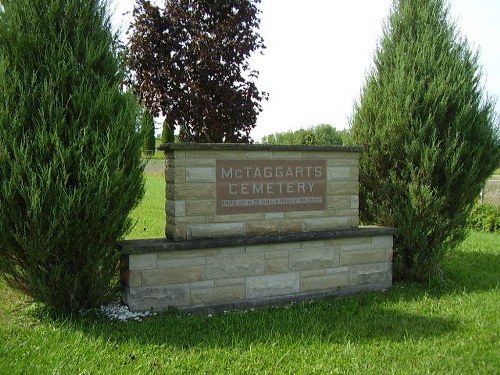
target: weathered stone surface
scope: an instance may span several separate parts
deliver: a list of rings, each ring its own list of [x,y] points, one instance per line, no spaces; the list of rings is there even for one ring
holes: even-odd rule
[[[352,196],[351,197],[351,208],[359,209],[359,195],[354,195]]]
[[[131,288],[125,296],[126,302],[131,311],[161,310],[166,309],[171,306],[178,307],[185,307],[190,304],[189,297],[189,284],[181,284],[179,285],[172,285],[160,287],[135,288]]]
[[[267,275],[252,277],[248,277],[246,281],[246,297],[251,299],[254,298],[262,298],[280,295],[287,295],[299,292],[299,273],[287,273],[285,274]]]
[[[358,265],[350,267],[350,284],[352,285],[376,283],[381,283],[386,282],[390,285],[392,278],[391,263],[387,262],[383,263],[364,265]]]
[[[281,220],[285,218],[285,216],[284,212],[276,212],[272,213],[264,213],[264,220],[266,221]]]
[[[359,184],[356,182],[349,181],[351,182],[332,182],[328,183],[327,188],[327,194],[333,196],[359,195],[358,194],[359,190]]]
[[[301,232],[303,231],[303,227],[302,220],[298,219],[293,219],[295,220],[287,220],[281,221],[278,225],[278,231],[280,234],[283,233],[296,233]]]
[[[180,183],[185,183],[186,181],[186,172],[185,168],[175,167],[170,167],[166,169],[166,171],[165,180],[167,184]]]
[[[207,199],[201,200],[191,200],[186,203],[186,207],[185,211],[188,216],[196,216],[203,215],[207,216],[214,215],[216,207],[215,200]]]
[[[194,266],[190,267],[178,267],[148,270],[142,270],[142,286],[161,286],[171,284],[193,282],[201,281],[205,280],[205,266]]]
[[[379,250],[371,250],[369,249],[364,251],[356,251],[342,252],[340,255],[340,265],[345,266],[357,264],[378,263],[386,261],[386,253],[385,249]]]
[[[245,285],[235,285],[233,286],[218,287],[207,289],[197,289],[191,291],[191,305],[194,306],[218,304],[223,303],[227,303],[239,301],[245,299]]]
[[[198,266],[205,265],[206,257],[182,257],[180,258],[176,258],[158,259],[157,264],[159,269],[163,268],[172,267],[185,267]]]
[[[351,180],[351,168],[349,167],[328,167],[327,170],[327,177],[328,181],[347,181]]]
[[[343,229],[352,227],[352,220],[348,217],[328,217],[330,218],[310,219],[303,219],[303,227],[305,232],[314,231],[321,231]]]
[[[216,178],[215,172],[215,168],[211,167],[187,167],[186,170],[186,182],[215,182]]]
[[[216,279],[241,277],[253,275],[260,275],[265,273],[265,262],[263,254],[238,254],[236,255],[218,256],[207,259],[206,268],[206,275],[207,279]]]
[[[267,222],[252,222],[246,224],[246,232],[245,230],[246,235],[257,236],[267,235],[272,234],[277,234],[278,232],[278,227],[277,223]]]
[[[173,187],[174,189],[175,199],[185,200],[200,199],[215,199],[216,192],[215,191],[215,185],[211,183],[175,183]]]
[[[232,286],[239,285],[245,285],[245,280],[247,280],[243,277],[239,277],[241,278],[236,278],[218,279],[214,280],[214,283],[216,287]]]
[[[327,205],[328,209],[337,209],[352,208],[352,197],[351,195],[347,195],[345,196],[331,196],[327,197]]]
[[[301,271],[306,270],[326,268],[330,268],[335,267],[339,265],[339,256],[338,252],[329,248],[323,249],[322,247],[317,249],[309,249],[306,251],[296,251],[290,253],[290,269],[293,271]]]
[[[372,240],[372,248],[391,248],[392,250],[393,244],[393,237],[391,236],[379,236],[377,237],[373,237]]]
[[[155,269],[157,266],[157,253],[149,253],[147,254],[133,254],[129,255],[129,270],[134,270]]]
[[[245,223],[221,223],[219,224],[208,224],[192,225],[188,225],[187,228],[188,239],[206,238],[229,237],[243,236],[245,233]]]
[[[129,271],[128,274],[128,279],[127,281],[130,288],[134,288],[141,287],[142,285],[142,271],[140,270],[135,270],[133,271]]]
[[[182,200],[172,201],[174,200],[167,200],[166,207],[167,205],[167,215],[171,218],[179,217],[187,215],[186,214],[186,201]]]
[[[286,258],[266,259],[266,274],[272,274],[288,272],[289,270],[289,260],[287,256]]]
[[[337,274],[332,274],[323,276],[307,277],[301,278],[301,282],[300,289],[301,292],[324,291],[334,289],[338,287],[343,286],[349,285],[349,273],[339,273]]]

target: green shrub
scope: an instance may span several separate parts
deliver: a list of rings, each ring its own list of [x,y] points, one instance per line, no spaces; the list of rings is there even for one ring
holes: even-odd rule
[[[3,2],[5,12],[0,12],[0,273],[12,287],[22,290],[35,299],[59,310],[72,311],[97,305],[114,296],[113,289],[120,254],[115,247],[116,240],[124,236],[132,226],[128,215],[142,197],[144,188],[143,165],[140,158],[141,134],[136,132],[137,104],[134,97],[121,91],[122,78],[105,5],[99,0],[18,0]]]
[[[458,245],[465,238],[469,214],[486,179],[497,167],[500,160],[500,139],[494,112],[494,103],[483,96],[477,53],[471,52],[466,40],[460,38],[455,28],[448,20],[448,9],[442,0],[396,0],[377,50],[373,69],[368,76],[359,102],[356,106],[352,127],[353,142],[367,147],[360,157],[360,214],[362,222],[398,227],[394,250],[394,274],[396,279],[424,280],[439,272],[444,254]]]
[[[474,230],[488,232],[494,232],[500,230],[500,207],[489,204],[477,204],[471,212],[468,223],[470,228]]]

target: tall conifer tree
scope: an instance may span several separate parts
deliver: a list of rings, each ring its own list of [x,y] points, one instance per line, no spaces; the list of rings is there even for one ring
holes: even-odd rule
[[[10,285],[59,310],[70,311],[97,305],[111,296],[119,258],[115,243],[132,226],[128,215],[143,195],[143,166],[140,158],[141,136],[136,130],[137,105],[133,97],[121,91],[122,77],[105,4],[99,0],[2,0],[5,9],[0,15],[0,272]]]
[[[450,20],[448,7],[444,0],[395,0],[376,54],[373,68],[368,76],[359,102],[356,106],[352,126],[354,142],[367,146],[360,159],[360,205],[362,222],[394,226],[399,229],[395,244],[394,264],[397,278],[425,279],[439,272],[441,261],[446,252],[462,241],[466,233],[465,226],[467,217],[487,178],[500,162],[500,147],[498,127],[495,118],[493,102],[483,93],[478,54],[472,51]]]

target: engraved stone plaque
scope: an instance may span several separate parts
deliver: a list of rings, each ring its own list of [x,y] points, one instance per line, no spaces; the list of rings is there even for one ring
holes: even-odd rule
[[[326,210],[326,181],[327,177],[326,160],[216,160],[216,211],[217,215],[230,214],[260,213],[279,212]]]

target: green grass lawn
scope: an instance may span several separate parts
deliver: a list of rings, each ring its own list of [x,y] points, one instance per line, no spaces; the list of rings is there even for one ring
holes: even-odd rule
[[[72,317],[55,317],[0,282],[0,374],[293,374],[500,374],[500,234],[472,233],[462,246],[446,258],[444,279],[427,284],[400,283],[385,292],[360,294],[355,296],[208,316],[169,311],[139,322],[114,322],[94,313]],[[162,176],[148,176],[146,197],[133,214],[138,224],[128,238],[163,237],[164,215],[163,207],[164,184]]]
[[[160,175],[146,175],[146,189],[144,198],[136,209],[132,211],[131,216],[135,224],[131,231],[126,238],[131,239],[156,238],[165,237],[165,224],[166,220],[165,209],[165,177]]]

